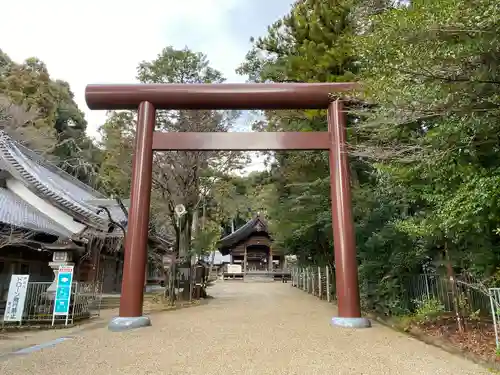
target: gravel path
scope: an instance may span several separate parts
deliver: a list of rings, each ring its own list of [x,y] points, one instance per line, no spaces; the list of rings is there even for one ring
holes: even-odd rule
[[[218,375],[222,374],[275,375],[362,375],[420,375],[477,375],[490,374],[484,368],[376,324],[372,329],[354,330],[330,327],[329,321],[334,312],[332,306],[286,284],[278,283],[246,283],[226,281],[217,283],[209,292],[216,298],[207,305],[153,315],[153,327],[120,333],[111,333],[105,327],[83,332],[73,339],[31,354],[12,356],[0,361],[0,375],[66,375],[70,374],[85,375],[142,375]]]

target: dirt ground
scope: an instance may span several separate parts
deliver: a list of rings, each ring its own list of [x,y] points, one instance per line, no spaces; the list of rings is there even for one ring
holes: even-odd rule
[[[485,368],[377,324],[369,329],[356,330],[333,327],[328,323],[335,312],[333,306],[286,284],[278,283],[249,283],[226,281],[217,283],[209,292],[215,298],[205,305],[152,315],[152,327],[118,333],[109,332],[103,325],[74,332],[51,331],[37,341],[49,340],[49,335],[74,337],[53,347],[23,355],[6,355],[0,362],[0,375],[35,374],[40,375],[77,373],[81,375],[147,374],[176,375],[246,374],[271,375],[332,375],[407,375],[427,374],[432,375],[474,375],[491,374]]]
[[[469,352],[486,361],[500,364],[500,356],[497,355],[494,329],[493,322],[485,319],[479,319],[475,320],[469,319],[465,319],[465,332],[459,332],[455,317],[446,317],[434,321],[410,325],[412,331],[438,339],[458,349]]]
[[[105,327],[110,319],[118,314],[118,309],[101,310],[101,317],[87,321],[80,325],[65,329],[43,329],[25,330],[0,332],[0,357],[17,350],[56,339],[63,336],[71,336],[95,329]]]

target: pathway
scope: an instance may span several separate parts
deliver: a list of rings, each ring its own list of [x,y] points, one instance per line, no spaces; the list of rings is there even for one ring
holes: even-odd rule
[[[209,292],[216,298],[206,305],[152,315],[152,327],[114,334],[103,327],[77,333],[74,338],[58,344],[54,347],[24,355],[9,356],[0,360],[0,375],[65,375],[69,374],[88,375],[143,375],[217,375],[221,374],[262,375],[331,375],[407,375],[451,375],[490,374],[484,368],[379,325],[363,330],[344,329],[330,326],[329,321],[334,312],[332,306],[286,284],[278,283],[247,283],[226,281],[217,283]],[[60,336],[66,335],[62,330]]]

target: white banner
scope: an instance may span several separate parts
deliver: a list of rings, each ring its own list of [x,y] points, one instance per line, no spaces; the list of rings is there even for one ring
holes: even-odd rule
[[[227,264],[227,273],[234,273],[234,274],[238,273],[242,273],[242,266],[239,264]]]
[[[4,316],[4,322],[12,322],[21,321],[22,319],[27,291],[29,278],[29,275],[12,275],[8,293],[7,301]]]

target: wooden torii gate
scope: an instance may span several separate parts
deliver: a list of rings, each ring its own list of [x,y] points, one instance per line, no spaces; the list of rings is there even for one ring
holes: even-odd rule
[[[336,274],[336,285],[338,304],[338,316],[332,318],[332,324],[347,327],[370,327],[370,320],[361,317],[354,227],[352,215],[349,165],[346,147],[345,115],[342,101],[333,99],[331,93],[348,91],[355,88],[355,83],[278,83],[274,84],[172,84],[88,85],[86,89],[86,102],[91,110],[139,110],[132,170],[131,202],[125,247],[123,277],[119,316],[112,319],[109,325],[109,330],[118,331],[151,325],[150,319],[143,315],[143,290],[147,257],[147,246],[150,200],[152,184],[152,172],[153,152],[169,150],[198,151],[228,150],[241,151],[282,150],[328,150],[330,163],[331,196]],[[253,132],[245,133],[229,132],[219,133],[197,132],[155,132],[155,111],[163,109],[177,110],[184,109],[233,109],[246,110],[257,109],[268,110],[291,109],[328,109],[328,132]]]

